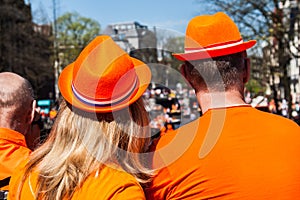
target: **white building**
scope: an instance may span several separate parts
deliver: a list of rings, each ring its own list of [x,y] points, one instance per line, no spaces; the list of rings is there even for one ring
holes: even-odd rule
[[[155,29],[152,31],[148,29],[148,26],[142,25],[140,23],[136,22],[124,22],[120,23],[115,23],[107,26],[103,33],[104,34],[110,35],[116,43],[120,45],[123,49],[129,53],[130,51],[138,49],[149,48],[156,48],[156,42]]]

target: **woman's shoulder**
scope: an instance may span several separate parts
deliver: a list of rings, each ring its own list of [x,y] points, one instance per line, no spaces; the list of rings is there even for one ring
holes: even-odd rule
[[[142,188],[138,182],[132,175],[117,167],[114,167],[105,165],[98,170],[91,174],[86,180],[79,191],[74,195],[81,199],[81,198],[88,199],[144,199],[144,194]]]
[[[125,184],[129,182],[140,185],[139,184],[138,182],[134,177],[134,176],[124,171],[121,167],[112,165],[105,165],[99,170],[98,170],[94,173],[94,177],[102,181],[105,179],[111,179],[116,180],[115,182],[119,184],[121,183]]]

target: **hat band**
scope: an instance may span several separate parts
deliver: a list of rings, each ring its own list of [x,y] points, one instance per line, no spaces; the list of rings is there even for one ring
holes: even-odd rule
[[[185,48],[185,53],[191,53],[198,52],[209,51],[214,50],[223,49],[235,46],[243,43],[243,41],[241,38],[240,40],[232,42],[232,41],[224,43],[212,45],[202,48]]]
[[[73,84],[73,83],[71,84],[72,90],[77,99],[84,103],[92,106],[101,107],[109,106],[117,104],[123,101],[128,98],[128,97],[132,95],[137,91],[138,81],[137,77],[135,77],[134,83],[130,89],[129,87],[129,90],[121,96],[112,100],[103,100],[105,101],[99,100],[95,100],[89,99],[81,95],[76,89]]]

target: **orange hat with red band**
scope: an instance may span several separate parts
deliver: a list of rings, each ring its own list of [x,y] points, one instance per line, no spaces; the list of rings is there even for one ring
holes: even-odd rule
[[[185,53],[174,53],[173,56],[180,60],[196,60],[222,56],[240,52],[252,47],[256,44],[255,40],[245,41],[244,42],[242,38],[238,28],[228,15],[222,12],[219,12],[213,15],[206,15],[198,16],[192,19],[189,23],[187,27],[185,41]]]
[[[108,36],[103,35],[97,37],[86,46],[75,61],[75,62],[67,66],[61,73],[58,81],[58,85],[61,93],[65,100],[75,107],[88,112],[111,112],[115,110],[119,110],[128,106],[140,98],[149,85],[151,78],[151,72],[148,66],[139,60],[131,57],[124,51]]]

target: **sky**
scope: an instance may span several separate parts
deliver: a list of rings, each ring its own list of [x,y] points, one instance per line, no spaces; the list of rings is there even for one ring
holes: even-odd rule
[[[46,18],[48,22],[53,22],[53,1],[56,1],[56,16],[58,17],[67,12],[78,12],[81,16],[93,19],[99,22],[103,31],[107,25],[115,23],[136,21],[143,25],[150,27],[154,27],[162,29],[166,29],[184,34],[189,20],[195,16],[203,13],[203,6],[195,0],[104,0],[30,0],[25,0],[26,3],[30,3],[32,10],[34,21],[40,21],[41,17]]]

